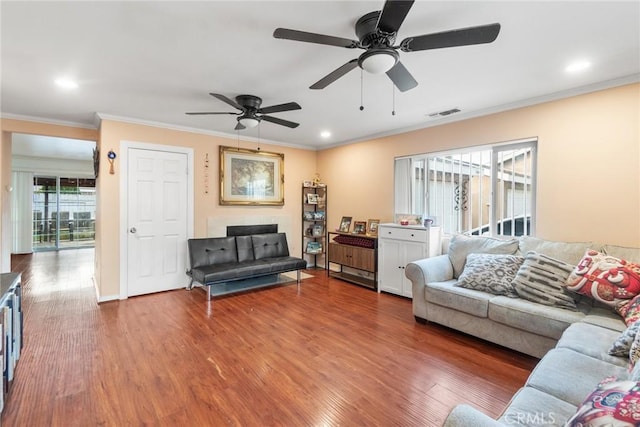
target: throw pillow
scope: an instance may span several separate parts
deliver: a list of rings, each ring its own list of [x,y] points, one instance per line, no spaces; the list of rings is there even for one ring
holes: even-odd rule
[[[631,299],[640,293],[640,266],[593,250],[588,250],[567,280],[567,286],[569,290],[585,295],[614,308],[625,300]]]
[[[512,255],[488,254],[477,254],[473,253],[468,255],[464,269],[456,285],[464,288],[477,290],[499,295],[503,295],[514,298],[518,296],[512,284],[513,279],[517,273],[523,261],[523,257]]]
[[[575,302],[572,296],[564,286],[567,279],[573,270],[573,266],[564,262],[536,252],[527,252],[524,258],[524,261],[513,280],[513,285],[519,297],[538,303],[545,305],[577,310]]]
[[[615,309],[623,318],[626,324],[629,325],[634,323],[640,319],[640,295],[636,295],[633,299],[624,301],[616,306]]]
[[[615,356],[628,357],[629,355],[632,344],[640,328],[640,322],[636,322],[626,328],[622,333],[616,340],[608,351],[608,354]]]
[[[640,358],[640,333],[636,333],[633,341],[631,344],[629,352],[629,367],[632,371]]]
[[[514,255],[518,248],[518,239],[504,240],[481,236],[454,235],[450,241],[448,254],[452,264],[455,278],[459,278],[462,273],[468,255],[472,253],[505,254]]]
[[[568,420],[565,426],[570,427],[630,427],[637,426],[640,422],[640,382],[625,380],[618,380],[614,377],[608,377],[599,383],[596,388],[581,405],[574,416]]]

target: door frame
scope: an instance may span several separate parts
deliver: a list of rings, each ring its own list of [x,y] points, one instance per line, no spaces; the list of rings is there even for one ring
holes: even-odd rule
[[[187,154],[187,239],[193,238],[194,232],[194,152],[193,148],[142,142],[122,140],[120,142],[120,156],[118,157],[120,161],[120,219],[120,234],[120,293],[119,298],[124,300],[128,298],[128,211],[128,152],[129,148],[153,151],[158,151],[181,154]],[[186,265],[189,265],[188,260],[186,260]],[[105,179],[104,175],[101,179]]]

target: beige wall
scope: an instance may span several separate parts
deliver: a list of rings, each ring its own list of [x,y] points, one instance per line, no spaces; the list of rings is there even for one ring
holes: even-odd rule
[[[329,228],[337,227],[341,216],[353,216],[355,221],[374,217],[388,222],[393,216],[393,157],[403,156],[533,137],[538,137],[537,236],[546,239],[577,241],[593,241],[630,246],[640,246],[640,85],[634,84],[478,118],[325,150],[318,153],[318,171],[329,185]]]
[[[99,201],[97,216],[97,238],[96,257],[99,261],[96,266],[96,277],[101,298],[110,298],[119,295],[120,279],[120,242],[118,237],[120,232],[119,214],[120,210],[120,162],[125,153],[120,153],[120,141],[127,141],[188,147],[194,149],[194,237],[207,237],[207,218],[238,217],[238,224],[242,224],[242,218],[248,216],[287,216],[291,223],[291,234],[288,239],[292,254],[301,256],[301,181],[313,179],[316,169],[316,152],[279,146],[259,145],[262,151],[285,153],[284,171],[285,177],[285,206],[219,206],[219,145],[238,146],[237,140],[108,120],[103,120],[100,129],[100,140],[102,161],[97,186]],[[108,163],[105,156],[111,148],[117,153],[114,176],[108,173]],[[209,158],[209,192],[205,195],[204,160],[207,153]],[[256,149],[258,144],[240,141],[240,148]]]

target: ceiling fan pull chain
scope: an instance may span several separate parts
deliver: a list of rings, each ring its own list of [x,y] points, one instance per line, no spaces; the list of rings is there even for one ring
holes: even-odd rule
[[[362,111],[364,110],[363,101],[363,71],[361,67],[360,71],[361,75],[360,77],[361,77],[360,81],[361,79],[361,104],[359,108],[361,112]]]
[[[259,122],[258,125],[258,142],[257,151],[260,151],[260,134],[261,126],[261,122]]]
[[[395,111],[395,85],[392,81],[392,116],[395,116],[396,112]]]

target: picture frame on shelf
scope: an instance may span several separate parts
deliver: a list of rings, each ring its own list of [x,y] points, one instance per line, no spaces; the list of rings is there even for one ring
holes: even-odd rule
[[[378,234],[378,228],[380,221],[379,219],[369,219],[367,223],[367,234],[371,236],[377,236]]]
[[[303,220],[307,221],[311,221],[315,220],[315,212],[313,211],[304,211],[303,214]]]
[[[307,244],[306,249],[306,253],[311,254],[317,254],[322,253],[322,243],[317,241],[308,241]]]
[[[367,226],[367,225],[366,221],[355,221],[354,225],[354,229],[353,233],[356,234],[366,234]]]
[[[321,210],[313,212],[312,212],[314,215],[314,220],[319,221],[321,221],[325,219],[325,211]]]
[[[353,217],[347,216],[343,216],[341,220],[340,225],[338,230],[339,232],[348,233],[350,229],[352,218]]]
[[[308,193],[307,196],[307,204],[318,204],[319,195],[315,193]]]
[[[308,180],[310,181],[305,180],[304,182],[303,180],[303,187],[312,188],[310,187],[315,187],[313,181]]]
[[[322,237],[324,234],[324,226],[321,224],[315,224],[313,225],[312,236],[315,237]]]
[[[220,146],[220,190],[219,201],[220,205],[284,205],[284,154],[225,146]]]

